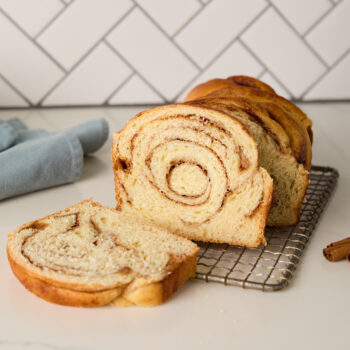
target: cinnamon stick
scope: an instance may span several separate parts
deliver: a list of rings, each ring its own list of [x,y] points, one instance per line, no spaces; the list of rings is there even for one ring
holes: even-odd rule
[[[346,257],[349,262],[350,262],[350,252],[349,252]]]
[[[347,238],[346,238],[342,240],[331,243],[328,246],[327,244],[327,248],[330,247],[342,246],[343,245],[349,243],[350,245],[350,237],[349,237]]]
[[[326,259],[332,262],[338,261],[347,258],[350,262],[350,240],[343,240],[336,242],[332,243],[325,248],[323,249],[323,253]]]

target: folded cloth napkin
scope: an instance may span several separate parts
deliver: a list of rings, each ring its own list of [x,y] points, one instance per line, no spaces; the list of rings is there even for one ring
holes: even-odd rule
[[[11,124],[4,121],[0,120],[0,152],[8,148],[14,144],[16,140],[17,134],[15,129]]]
[[[83,158],[84,154],[95,152],[104,144],[108,137],[109,130],[107,120],[101,119],[87,122],[67,130],[52,134],[42,129],[34,130],[29,130],[23,122],[15,118],[5,122],[0,120],[0,200],[14,196],[42,189],[76,181],[81,175],[83,167]]]

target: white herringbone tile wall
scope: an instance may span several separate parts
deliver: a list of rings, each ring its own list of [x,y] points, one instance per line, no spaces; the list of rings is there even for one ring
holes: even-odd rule
[[[184,96],[193,86],[212,78],[241,74],[257,77],[271,85],[282,95],[295,100],[350,100],[350,0],[129,0],[0,0],[0,107],[97,105],[140,104],[159,104],[183,100]]]

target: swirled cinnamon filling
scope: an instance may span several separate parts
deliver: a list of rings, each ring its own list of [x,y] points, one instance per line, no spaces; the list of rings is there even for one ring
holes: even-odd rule
[[[117,150],[117,156],[125,159],[130,166],[126,172],[123,168],[116,169],[119,186],[125,195],[121,207],[146,219],[176,232],[181,232],[185,227],[195,227],[213,222],[220,217],[225,217],[239,205],[239,201],[247,198],[246,203],[239,208],[241,215],[240,220],[254,216],[265,199],[263,177],[257,171],[257,150],[255,142],[250,137],[245,128],[237,121],[233,121],[235,129],[225,126],[233,119],[228,116],[220,118],[212,118],[208,110],[208,116],[194,113],[181,113],[152,115],[149,119],[136,119],[130,128],[131,132],[120,133],[117,144],[113,148]]]
[[[68,212],[53,216],[26,226],[19,232],[15,239],[20,243],[18,250],[25,262],[30,264],[43,273],[55,273],[61,276],[73,277],[83,281],[90,279],[107,278],[107,280],[128,282],[138,276],[156,276],[166,273],[171,257],[169,252],[176,256],[176,251],[171,250],[171,241],[160,233],[140,229],[136,230],[134,224],[126,219],[122,218],[111,210],[92,205],[88,202],[81,206]],[[180,250],[178,255],[182,256],[184,252]]]

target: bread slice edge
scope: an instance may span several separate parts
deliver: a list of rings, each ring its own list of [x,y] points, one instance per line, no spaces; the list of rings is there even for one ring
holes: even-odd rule
[[[187,257],[180,265],[161,281],[150,283],[142,278],[138,278],[126,286],[103,291],[89,292],[60,287],[54,285],[48,282],[28,275],[24,269],[8,254],[8,258],[11,268],[14,274],[25,288],[37,296],[51,303],[68,306],[85,307],[95,307],[110,304],[116,306],[128,306],[132,305],[147,306],[154,306],[162,304],[170,298],[176,290],[190,278],[195,276],[196,268],[196,257],[198,249],[192,255]]]

